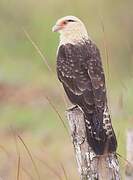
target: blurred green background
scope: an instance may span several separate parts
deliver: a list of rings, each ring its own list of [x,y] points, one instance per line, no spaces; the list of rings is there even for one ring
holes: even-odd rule
[[[59,40],[59,35],[50,31],[58,18],[68,15],[74,15],[80,17],[86,25],[89,33],[95,41],[100,49],[103,61],[108,91],[108,99],[114,127],[118,140],[118,153],[126,158],[126,132],[128,128],[133,126],[133,97],[132,93],[133,85],[133,23],[133,0],[113,0],[109,1],[103,0],[96,1],[96,0],[39,0],[25,0],[21,1],[15,0],[0,0],[0,163],[0,178],[7,180],[16,180],[19,173],[19,179],[24,180],[32,179],[37,180],[39,179],[37,174],[39,174],[41,180],[51,180],[62,179],[75,180],[79,179],[73,149],[70,138],[59,116],[59,113],[67,127],[67,121],[65,117],[66,103],[67,101],[65,97],[61,86],[56,77],[56,51]],[[33,46],[31,42],[25,35],[24,28],[31,38],[41,50],[52,70],[51,73],[37,51]],[[20,135],[24,142],[28,147],[34,159],[34,164],[31,160],[22,142],[16,135]],[[124,164],[122,160],[122,170],[124,173]]]

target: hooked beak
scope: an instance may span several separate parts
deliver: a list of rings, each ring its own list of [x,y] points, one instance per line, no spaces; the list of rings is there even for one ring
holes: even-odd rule
[[[63,28],[59,25],[54,25],[56,26],[53,26],[52,30],[53,32],[57,32]]]

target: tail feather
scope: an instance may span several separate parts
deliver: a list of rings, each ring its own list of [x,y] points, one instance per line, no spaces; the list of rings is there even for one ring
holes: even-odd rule
[[[99,117],[98,119],[98,115],[94,114],[89,114],[85,112],[84,113],[85,117],[86,129],[88,141],[90,145],[94,151],[97,155],[102,155],[106,153],[108,153],[115,152],[117,147],[117,142],[115,134],[111,123],[111,119],[107,109],[106,108],[103,114],[102,121],[100,121]]]

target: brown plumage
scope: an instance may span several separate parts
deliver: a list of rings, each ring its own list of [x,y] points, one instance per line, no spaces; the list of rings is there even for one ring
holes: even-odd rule
[[[85,118],[86,124],[86,128],[88,141],[91,147],[92,147],[96,154],[102,154],[115,151],[117,146],[116,138],[113,130],[107,104],[106,90],[105,83],[105,78],[101,60],[100,53],[97,47],[93,41],[89,37],[86,30],[84,25],[78,18],[70,16],[66,16],[68,17],[63,18],[57,22],[57,26],[61,35],[60,43],[58,51],[57,62],[57,71],[58,77],[61,82],[70,101],[74,104],[79,106],[83,110]]]

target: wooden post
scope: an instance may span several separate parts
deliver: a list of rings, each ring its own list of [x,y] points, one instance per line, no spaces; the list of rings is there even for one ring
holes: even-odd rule
[[[126,165],[126,170],[125,172],[126,178],[124,179],[129,180],[133,180],[133,130],[128,130],[127,135],[127,159],[129,163]]]
[[[69,123],[72,140],[74,148],[79,171],[81,180],[120,180],[119,165],[116,154],[114,153],[102,156],[97,156],[93,151],[89,145],[87,141],[85,124],[84,121],[84,117],[82,112],[78,107],[74,107],[74,108],[68,110],[67,112],[67,116]]]

